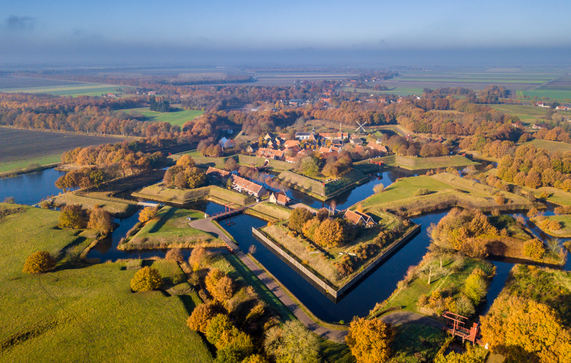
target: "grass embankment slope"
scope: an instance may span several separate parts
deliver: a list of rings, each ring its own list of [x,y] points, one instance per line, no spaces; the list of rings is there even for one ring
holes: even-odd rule
[[[325,183],[322,181],[289,171],[284,171],[277,176],[278,180],[286,184],[291,188],[302,192],[320,200],[327,200],[345,191],[362,182],[367,181],[369,177],[357,170],[352,170],[333,181]]]
[[[129,200],[110,197],[107,192],[90,192],[86,193],[71,192],[63,194],[54,197],[54,203],[56,206],[71,205],[80,205],[83,209],[92,210],[96,204],[97,205],[116,217],[122,218],[133,214],[138,208],[137,203]]]
[[[263,202],[257,204],[250,208],[246,209],[244,213],[261,219],[266,221],[271,222],[288,219],[292,211],[290,208],[282,206],[269,202]]]
[[[362,203],[365,212],[380,216],[383,210],[392,210],[410,216],[432,211],[445,209],[456,206],[467,208],[478,208],[486,210],[497,208],[502,210],[531,208],[532,204],[526,199],[520,196],[483,185],[474,181],[462,178],[456,175],[445,173],[442,173],[430,176],[422,176],[406,178],[397,181],[389,186],[382,192],[365,199]],[[500,205],[495,202],[496,195],[503,195],[507,201],[504,205]],[[414,196],[420,188],[428,190],[428,194]]]
[[[61,153],[52,155],[41,157],[26,159],[10,162],[0,163],[0,173],[4,173],[12,171],[25,171],[28,169],[35,169],[36,165],[42,166],[53,165],[57,165],[61,160]]]
[[[144,188],[140,191],[132,194],[134,197],[182,205],[188,204],[203,199],[209,200],[221,204],[230,204],[240,208],[253,202],[253,198],[233,191],[216,186],[209,186],[193,189],[175,189],[166,187],[161,183]]]
[[[544,226],[540,223],[536,223],[537,227],[543,231],[551,236],[555,237],[564,238],[571,238],[571,215],[557,215],[553,216],[545,216],[549,220],[555,221],[560,223],[561,229],[555,230],[550,229],[546,226]],[[538,221],[534,219],[534,223]]]
[[[531,144],[535,145],[537,149],[541,148],[545,149],[550,152],[556,152],[558,151],[564,153],[570,151],[571,151],[571,144],[561,142],[553,141],[538,139],[534,139],[534,140],[524,143],[523,145]]]
[[[187,218],[198,219],[203,217],[205,213],[198,211],[193,211],[166,206],[161,208],[157,215],[157,217],[149,221],[133,236],[120,245],[118,249],[130,249],[167,248],[182,247],[186,248],[193,247],[200,245],[206,247],[226,247],[225,243],[211,234],[190,227]]]
[[[78,239],[77,231],[55,229],[60,212],[26,207],[22,207],[24,212],[7,216],[0,220],[0,253],[4,256],[0,261],[0,312],[3,327],[0,331],[0,360],[8,362],[51,361],[66,362],[89,361],[116,361],[121,362],[144,361],[154,362],[175,361],[210,362],[212,358],[200,336],[186,327],[185,321],[194,305],[191,299],[183,303],[179,297],[165,297],[160,291],[132,294],[129,285],[135,271],[125,269],[125,263],[110,263],[88,266],[77,264],[70,264],[69,259],[73,252],[68,249],[82,250],[90,240]],[[39,275],[29,275],[22,272],[24,260],[36,250],[46,250],[63,258],[52,272]],[[13,208],[18,206],[1,204],[1,207]]]
[[[173,125],[182,127],[186,122],[192,120],[197,117],[203,114],[205,111],[191,110],[184,110],[173,106],[173,111],[169,112],[159,112],[151,111],[149,107],[143,107],[141,108],[136,108],[125,110],[123,111],[130,113],[140,114],[144,116],[149,121],[154,121],[167,122]]]
[[[228,158],[234,158],[240,165],[260,167],[264,165],[266,160],[269,160],[269,165],[273,171],[278,171],[291,170],[294,166],[294,164],[283,161],[275,160],[246,155],[233,155],[222,157],[210,157],[204,156],[199,152],[193,149],[192,151],[175,154],[169,157],[174,161],[178,160],[181,156],[186,154],[192,157],[197,165],[204,168],[211,166],[223,169],[225,163]]]
[[[444,156],[438,157],[416,158],[394,155],[378,158],[386,163],[385,165],[393,167],[398,167],[409,170],[444,169],[451,167],[457,168],[472,165],[476,165],[480,164],[460,155]]]

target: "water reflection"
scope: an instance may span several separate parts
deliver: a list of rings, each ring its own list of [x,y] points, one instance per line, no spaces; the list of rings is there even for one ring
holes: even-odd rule
[[[9,197],[14,197],[15,203],[29,205],[33,205],[50,196],[59,194],[62,190],[55,187],[55,181],[61,176],[66,173],[52,169],[47,169],[42,171],[26,174],[19,175],[11,178],[0,179],[0,202]]]

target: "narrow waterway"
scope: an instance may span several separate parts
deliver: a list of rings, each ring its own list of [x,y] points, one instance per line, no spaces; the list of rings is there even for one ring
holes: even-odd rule
[[[338,302],[334,302],[282,260],[253,237],[251,230],[266,225],[264,221],[244,214],[219,222],[234,237],[243,251],[248,251],[253,244],[256,248],[255,257],[294,294],[305,305],[318,317],[327,321],[350,321],[353,316],[366,316],[377,302],[385,300],[395,289],[398,281],[402,279],[410,266],[417,265],[425,254],[430,243],[426,230],[432,223],[437,223],[447,212],[425,215],[411,220],[422,225],[422,231],[406,245],[392,256],[387,262],[380,266]],[[0,180],[0,197],[14,196],[18,204],[34,204],[47,197],[60,191],[52,185],[62,173],[52,169],[15,178]],[[131,217],[115,220],[119,225],[108,238],[100,243],[88,253],[88,258],[98,258],[102,261],[130,258],[147,258],[156,256],[163,257],[166,250],[128,251],[121,251],[116,248],[121,238],[138,222],[138,212]],[[335,198],[338,209],[344,209],[373,194],[374,185],[382,184],[386,187],[398,178],[412,175],[405,173],[390,171],[381,173],[369,181]],[[491,261],[497,266],[496,275],[492,281],[487,297],[488,304],[480,308],[484,313],[503,288],[514,263],[505,261]],[[205,201],[188,206],[192,209],[201,210],[208,214],[213,214],[224,210],[224,206]],[[290,195],[300,201],[317,208],[328,205],[330,201],[323,203],[303,194],[291,191]],[[537,227],[531,226],[533,231],[543,239],[547,238]],[[571,270],[571,262],[568,260],[565,270]],[[183,254],[187,257],[191,251],[186,250]]]

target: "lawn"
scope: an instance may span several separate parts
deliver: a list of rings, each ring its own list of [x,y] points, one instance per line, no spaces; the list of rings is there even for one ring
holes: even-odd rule
[[[135,249],[162,248],[182,247],[186,248],[193,247],[200,245],[207,247],[226,247],[225,243],[210,233],[201,231],[190,227],[187,218],[198,219],[203,218],[204,212],[176,208],[168,206],[164,206],[160,210],[155,218],[146,223],[136,234],[119,246],[120,249],[126,249],[130,250]]]
[[[109,93],[117,93],[117,88],[130,87],[126,86],[117,86],[106,84],[90,83],[70,81],[23,77],[7,77],[0,79],[0,92],[13,93],[19,92],[26,93],[44,93],[63,96],[78,96],[82,95],[93,96],[100,96]]]
[[[248,214],[259,218],[264,220],[273,222],[281,220],[288,219],[292,211],[291,209],[286,207],[282,206],[269,202],[263,202],[257,204],[254,206],[245,210],[245,214]]]
[[[387,166],[397,166],[404,169],[411,170],[444,169],[451,167],[463,167],[471,165],[479,165],[479,163],[470,160],[463,156],[459,155],[422,158],[417,158],[393,155],[391,156],[379,158],[385,162]]]
[[[206,168],[206,167],[211,166],[223,169],[225,163],[228,158],[232,157],[236,159],[240,165],[249,166],[254,165],[259,167],[264,165],[267,159],[246,155],[231,155],[223,157],[208,157],[204,156],[199,152],[195,150],[173,155],[169,157],[175,161],[185,154],[190,155],[198,166]],[[294,166],[294,164],[283,161],[275,160],[269,160],[269,166],[275,171],[291,170]]]
[[[217,186],[209,186],[193,189],[176,189],[164,187],[163,183],[160,183],[143,188],[141,191],[131,194],[135,197],[162,202],[174,203],[183,205],[202,200],[210,200],[219,204],[229,204],[238,207],[244,206],[253,202],[252,198],[244,194],[238,193],[231,190],[221,188]]]
[[[56,229],[59,212],[21,206],[23,212],[4,217],[0,222],[0,253],[4,256],[0,262],[0,315],[2,319],[0,360],[8,362],[52,361],[65,362],[92,361],[116,361],[121,362],[144,361],[154,362],[177,361],[210,362],[212,358],[201,337],[187,328],[185,322],[194,305],[177,297],[166,297],[160,292],[132,293],[128,284],[136,271],[125,269],[125,263],[110,263],[95,265],[72,264],[74,254],[85,247],[90,241],[77,238],[77,231]],[[28,275],[21,272],[25,257],[37,250],[47,250],[62,257],[55,270],[42,275]],[[20,206],[0,204],[4,207],[13,208]]]
[[[401,288],[394,291],[393,293],[384,303],[381,310],[400,307],[404,310],[415,312],[424,313],[423,309],[418,307],[417,304],[421,295],[430,295],[433,291],[440,290],[451,289],[453,298],[460,293],[457,290],[463,286],[466,279],[475,268],[479,268],[488,273],[492,273],[493,269],[493,265],[483,260],[468,258],[460,258],[456,256],[442,256],[443,263],[441,268],[438,258],[428,261],[424,260],[416,267],[416,271],[413,278]],[[432,266],[430,286],[428,282],[429,273],[428,266]]]
[[[289,171],[282,171],[277,177],[278,180],[286,184],[291,188],[302,192],[320,200],[327,200],[357,184],[360,182],[368,179],[369,178],[358,170],[352,170],[339,178],[329,182],[325,182],[315,179],[296,173]]]
[[[34,168],[39,165],[40,166],[53,165],[61,162],[61,154],[55,154],[53,155],[36,157],[36,158],[25,159],[21,160],[2,163],[0,163],[0,173],[15,171],[25,170],[30,168]]]
[[[457,206],[469,208],[480,208],[486,210],[490,210],[494,208],[510,210],[525,207],[531,207],[531,203],[526,198],[477,183],[449,173],[441,173],[430,176],[420,176],[401,179],[390,185],[382,192],[373,195],[361,202],[366,212],[378,215],[384,210],[395,211],[410,216],[432,211],[445,209]],[[504,205],[498,205],[494,199],[494,195],[502,195],[509,201]],[[421,195],[416,195],[420,189],[427,189],[428,193]]]
[[[571,90],[556,90],[540,89],[536,89],[532,91],[517,91],[518,98],[526,100],[532,99],[536,97],[540,100],[547,100],[551,102],[556,101],[562,102],[566,103],[571,102]],[[529,98],[525,99],[524,96]]]
[[[117,198],[109,197],[106,192],[94,192],[88,193],[68,192],[54,197],[54,203],[56,206],[71,205],[81,205],[83,209],[92,210],[96,204],[115,217],[125,217],[133,214],[138,208],[136,202]]]
[[[541,148],[545,149],[550,152],[554,152],[559,151],[563,153],[566,152],[571,151],[571,144],[561,142],[545,140],[537,139],[533,139],[535,140],[530,141],[524,144],[532,144],[536,146],[537,148]]]
[[[540,223],[536,223],[537,227],[543,231],[551,236],[555,237],[564,238],[571,238],[571,215],[557,215],[553,216],[546,216],[547,219],[556,221],[561,224],[561,229],[556,231],[549,229],[543,228]]]
[[[122,110],[131,114],[140,114],[144,116],[149,121],[156,121],[167,122],[173,125],[182,127],[186,122],[191,120],[203,114],[205,111],[189,110],[183,110],[177,107],[173,107],[173,111],[169,112],[160,112],[150,111],[149,107],[145,107],[141,108],[137,108]]]

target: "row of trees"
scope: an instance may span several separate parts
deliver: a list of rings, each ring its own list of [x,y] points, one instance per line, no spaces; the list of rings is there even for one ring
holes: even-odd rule
[[[84,210],[80,205],[67,205],[61,208],[58,225],[60,228],[81,229],[86,228],[96,230],[103,234],[108,234],[113,229],[112,218],[110,214],[98,205],[95,205],[92,210]]]

